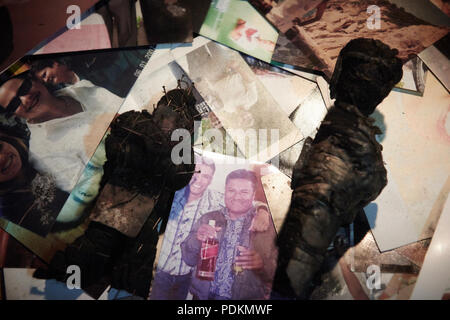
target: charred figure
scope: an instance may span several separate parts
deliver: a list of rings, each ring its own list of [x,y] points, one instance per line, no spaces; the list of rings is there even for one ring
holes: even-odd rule
[[[111,284],[113,288],[122,289],[139,296],[148,297],[159,232],[158,224],[167,220],[174,192],[188,184],[195,168],[192,148],[192,163],[174,164],[171,159],[172,148],[177,142],[171,141],[171,133],[178,128],[183,128],[193,133],[196,115],[195,100],[192,94],[192,88],[182,89],[180,84],[179,88],[169,91],[161,98],[152,114],[147,112],[129,111],[118,116],[111,124],[111,131],[105,142],[107,161],[104,166],[104,174],[101,184],[101,190],[90,216],[91,221],[85,233],[66,248],[65,252],[58,251],[52,260],[48,270],[36,270],[35,277],[41,278],[55,278],[63,282],[67,278],[66,269],[68,265],[78,265],[82,271],[81,287],[87,291],[101,283]]]
[[[278,238],[279,253],[277,270],[273,286],[274,298],[279,295],[304,299],[308,297],[311,281],[321,266],[327,248],[335,236],[339,227],[351,223],[358,212],[378,196],[387,183],[387,177],[382,156],[382,147],[376,140],[375,135],[382,133],[368,117],[389,93],[402,76],[402,61],[396,57],[398,51],[377,40],[361,38],[350,41],[341,51],[330,84],[331,97],[337,99],[323,121],[314,140],[308,138],[293,171],[292,185],[293,193],[290,208]]]

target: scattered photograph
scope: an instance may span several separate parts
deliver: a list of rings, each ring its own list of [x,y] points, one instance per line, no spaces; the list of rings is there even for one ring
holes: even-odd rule
[[[182,67],[176,61],[172,61],[156,70],[150,72],[147,69],[142,73],[120,111],[122,113],[129,110],[138,109],[140,110],[145,109],[152,113],[155,106],[164,93],[163,88],[175,88],[179,84],[184,88],[191,87],[193,95],[196,100],[196,108],[200,116],[195,133],[193,144],[195,149],[199,151],[205,151],[216,152],[242,158],[244,157],[241,153],[231,137],[228,135],[219,119],[208,104],[199,93],[196,87]]]
[[[175,193],[157,264],[156,274],[153,281],[150,293],[150,300],[182,300],[186,299],[203,300],[219,300],[266,299],[270,297],[271,287],[276,265],[277,251],[275,244],[276,234],[261,182],[263,166],[248,163],[244,165],[228,164],[221,155],[209,153],[196,159],[196,172],[187,186]]]
[[[234,141],[246,158],[255,161],[265,162],[273,158],[303,138],[302,134],[289,119],[287,115],[253,72],[242,57],[237,52],[215,42],[209,42],[202,46],[177,59],[179,63],[194,83],[199,92],[214,112],[229,135]]]
[[[304,78],[247,55],[242,55],[256,76],[262,83],[266,89],[274,98],[292,122],[300,131],[304,137],[309,137],[314,138],[318,128],[326,114],[327,110],[320,91],[316,82]],[[302,149],[304,140],[302,140],[278,155],[277,154],[279,170],[291,178],[294,165],[299,157]],[[283,91],[283,95],[278,94]]]
[[[392,89],[398,91],[416,95],[422,96],[425,90],[426,78],[428,69],[421,59],[419,57],[415,57],[407,62],[403,66],[403,76],[400,82]]]
[[[382,252],[400,247],[430,237],[430,226],[435,226],[442,211],[444,202],[450,190],[449,162],[450,154],[450,133],[448,125],[450,114],[448,92],[430,72],[427,77],[426,89],[422,97],[393,91],[380,105],[372,116],[375,120],[375,124],[381,129],[382,133],[376,137],[383,147],[383,157],[387,171],[388,183],[376,200],[365,208],[366,215],[369,221],[375,239],[379,248]],[[417,189],[417,181],[421,182],[421,187]]]
[[[10,1],[1,1],[0,18],[2,25],[1,32],[3,45],[0,50],[0,71],[4,71],[20,58],[27,54],[37,53],[42,54],[118,48],[134,48],[138,46],[144,46],[171,43],[187,43],[192,42],[194,32],[198,32],[206,16],[211,0],[100,0],[79,0],[74,4],[67,0],[59,1],[55,6],[43,8],[40,0]],[[77,6],[80,11],[77,17]]]
[[[418,243],[421,247],[420,249],[416,243],[408,245],[414,247],[417,251],[417,255],[422,252],[422,262],[411,261],[408,256],[402,255],[402,250],[406,250],[405,248],[393,250],[385,252],[380,252],[375,241],[372,234],[367,226],[365,236],[357,244],[357,245],[349,249],[349,255],[350,265],[353,271],[358,272],[366,272],[369,266],[376,265],[380,267],[380,271],[384,273],[401,273],[418,275],[423,261],[424,255],[429,245],[430,240],[424,240]]]
[[[50,263],[51,259],[58,250],[64,250],[67,244],[71,243],[85,232],[89,223],[90,208],[94,205],[94,201],[99,192],[101,179],[103,175],[103,165],[106,160],[104,144],[104,137],[92,157],[74,188],[59,209],[59,213],[55,212],[57,218],[51,227],[45,226],[45,229],[50,229],[46,235],[39,235],[36,231],[42,224],[42,222],[37,223],[35,218],[34,224],[27,228],[23,223],[20,225],[11,218],[7,220],[6,217],[0,217],[0,228],[12,237],[19,242],[33,254],[46,263]],[[43,216],[42,212],[37,212],[36,217]],[[2,243],[7,244],[9,249],[10,241]],[[8,255],[12,254],[10,249]]]
[[[278,36],[278,31],[272,26],[246,1],[234,0],[212,0],[211,6],[199,33],[203,36],[219,42],[232,48],[250,55],[267,62],[270,62]]]
[[[279,232],[282,226],[287,213],[289,211],[292,194],[291,183],[291,178],[290,178],[279,170],[271,166],[271,170],[260,179],[262,183],[267,201],[269,207],[272,215],[275,227],[277,232]]]
[[[334,68],[339,52],[349,40],[361,37],[379,39],[399,51],[399,57],[405,62],[447,34],[449,29],[445,27],[435,26],[418,18],[393,4],[382,0],[371,1],[367,0],[355,2],[340,0],[310,0],[306,1],[294,0],[277,1],[253,0],[261,4],[254,7],[258,8],[265,7],[264,13],[267,19],[282,33],[306,54],[315,56],[322,64],[325,75],[330,78]],[[373,11],[368,12],[369,6],[376,6],[380,13],[379,19]]]
[[[313,71],[317,72],[323,69],[321,63],[311,52],[307,50],[303,50],[297,45],[290,41],[284,34],[280,33],[277,41],[276,46],[271,59],[271,63],[276,64],[283,64],[290,65],[305,71]]]
[[[144,49],[135,51],[116,51],[92,54],[27,56],[1,76],[0,95],[0,113],[1,163],[2,167],[1,182],[1,217],[43,236],[48,233],[56,221],[67,223],[76,220],[77,216],[68,217],[64,214],[58,215],[121,105],[126,95],[136,80],[138,75],[150,57],[152,50]],[[94,198],[83,196],[77,202],[84,202]],[[123,80],[119,82],[113,80],[119,77]],[[103,163],[99,162],[96,167],[101,167]]]
[[[426,66],[436,77],[449,93],[450,91],[450,36],[449,34],[431,46],[420,53],[419,52],[419,56]]]
[[[320,61],[312,54],[306,50],[301,49],[290,41],[283,33],[279,33],[259,12],[246,1],[234,0],[216,0],[213,1],[206,18],[200,30],[200,34],[241,52],[257,58],[263,61],[280,65],[285,64],[291,66],[310,72],[320,72],[323,68]]]

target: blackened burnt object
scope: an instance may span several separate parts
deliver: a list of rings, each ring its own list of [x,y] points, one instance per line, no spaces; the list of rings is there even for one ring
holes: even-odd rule
[[[278,238],[279,251],[278,266],[273,286],[274,298],[279,296],[306,299],[311,289],[311,281],[320,268],[327,249],[339,228],[352,222],[359,211],[378,196],[387,183],[387,178],[382,156],[382,147],[376,140],[375,135],[381,133],[368,117],[402,77],[402,63],[396,56],[398,52],[377,40],[361,38],[351,41],[342,49],[330,84],[331,96],[336,99],[335,105],[331,108],[321,125],[315,139],[308,138],[293,171],[292,187],[293,191],[291,206]]]
[[[84,235],[80,237],[63,252],[58,252],[51,263],[49,270],[37,270],[36,277],[46,278],[50,277],[63,281],[67,276],[65,272],[68,265],[74,264],[80,266],[82,276],[81,287],[88,291],[99,283],[109,284],[118,289],[124,289],[131,293],[146,298],[149,292],[159,232],[158,227],[161,221],[167,220],[174,192],[188,184],[195,169],[192,146],[191,150],[191,163],[175,164],[171,158],[172,148],[179,142],[170,140],[174,129],[184,129],[193,134],[196,115],[195,102],[190,88],[184,90],[180,88],[165,93],[152,114],[146,112],[129,111],[117,117],[111,124],[111,131],[105,142],[107,161],[104,166],[104,174],[99,195],[90,217],[92,221]]]

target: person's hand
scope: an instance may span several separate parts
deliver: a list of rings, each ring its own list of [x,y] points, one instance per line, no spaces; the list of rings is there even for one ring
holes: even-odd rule
[[[252,220],[251,225],[249,229],[249,231],[262,232],[266,231],[268,229],[270,220],[269,217],[269,213],[265,207],[259,207],[256,214]]]
[[[258,252],[246,248],[238,245],[237,249],[239,250],[240,254],[235,259],[235,264],[245,270],[257,270],[262,269],[263,265],[263,261],[261,257]]]
[[[221,231],[221,227],[213,227],[207,224],[202,224],[197,231],[197,239],[201,241],[204,241],[209,238],[213,238],[217,236],[217,231]]]

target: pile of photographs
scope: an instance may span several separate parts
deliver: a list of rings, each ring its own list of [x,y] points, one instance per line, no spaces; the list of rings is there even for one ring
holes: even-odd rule
[[[0,300],[106,299],[233,299],[270,299],[279,249],[275,241],[291,205],[293,170],[308,138],[313,139],[333,103],[328,87],[340,50],[351,40],[360,37],[378,39],[398,50],[403,63],[403,77],[370,118],[382,130],[376,139],[382,145],[388,183],[379,196],[358,214],[352,224],[341,227],[327,251],[322,268],[314,279],[309,299],[450,299],[449,259],[450,125],[448,38],[450,19],[445,1],[418,1],[414,5],[405,1],[281,0],[104,0],[79,2],[79,22],[74,15],[73,28],[66,24],[66,0],[51,13],[65,18],[39,31],[28,41],[15,36],[9,39],[11,48],[2,49],[0,83]],[[171,91],[189,92],[195,111],[193,137],[176,130],[177,152],[187,155],[185,144],[194,151],[192,170],[176,174],[193,176],[180,188],[159,190],[145,218],[158,209],[167,211],[153,226],[158,236],[147,296],[106,283],[93,290],[74,289],[54,279],[38,279],[33,272],[49,268],[55,256],[101,221],[91,213],[99,210],[99,195],[107,191],[106,170],[111,170],[107,147],[117,119],[133,110],[149,116],[163,132],[172,130],[170,121],[157,117],[157,110]],[[0,15],[11,30],[24,30],[40,23],[35,17],[38,1],[0,5]],[[112,207],[107,225],[132,223],[132,213],[122,216]],[[31,15],[28,26],[19,23],[18,12]],[[124,126],[129,136],[142,134]],[[132,203],[139,195],[125,201]]]

